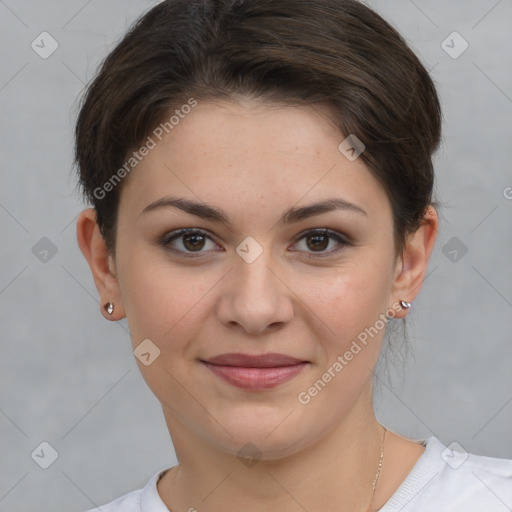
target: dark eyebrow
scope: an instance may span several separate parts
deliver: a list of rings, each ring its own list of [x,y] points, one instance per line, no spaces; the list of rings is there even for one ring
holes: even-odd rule
[[[199,217],[203,219],[222,223],[230,228],[232,227],[227,215],[222,209],[188,199],[173,197],[162,198],[146,206],[140,215],[162,208],[166,208],[175,207],[185,212]],[[285,211],[278,223],[281,224],[292,224],[313,216],[320,215],[331,211],[340,210],[355,212],[367,216],[367,212],[359,206],[355,204],[340,198],[332,198],[301,207],[292,207]]]

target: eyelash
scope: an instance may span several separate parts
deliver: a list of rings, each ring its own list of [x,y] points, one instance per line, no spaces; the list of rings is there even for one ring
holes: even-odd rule
[[[204,231],[194,228],[188,228],[168,233],[160,240],[159,244],[166,249],[185,257],[193,258],[202,257],[201,250],[196,253],[192,251],[185,252],[170,247],[170,243],[177,239],[184,237],[186,235],[198,235],[206,237],[215,243],[213,239]],[[308,236],[323,235],[334,240],[340,244],[337,248],[321,253],[309,253],[306,257],[313,259],[326,258],[342,250],[344,246],[351,245],[348,241],[337,233],[325,228],[321,229],[315,229],[307,231],[298,236],[294,243],[295,244]]]

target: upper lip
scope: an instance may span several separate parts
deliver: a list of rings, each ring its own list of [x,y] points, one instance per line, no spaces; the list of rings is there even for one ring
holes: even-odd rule
[[[253,355],[238,353],[225,353],[202,361],[204,362],[216,365],[229,366],[261,368],[291,366],[306,362],[306,361],[282,354],[276,353],[269,353],[257,355]]]

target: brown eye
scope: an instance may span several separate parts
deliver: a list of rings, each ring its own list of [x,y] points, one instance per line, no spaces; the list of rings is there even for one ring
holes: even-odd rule
[[[205,241],[205,237],[201,234],[187,234],[182,237],[183,241],[183,245],[188,249],[186,250],[195,251],[200,250],[204,245]]]
[[[351,245],[348,241],[338,234],[327,229],[320,229],[307,232],[300,237],[296,243],[296,245],[305,240],[305,248],[299,248],[298,250],[306,253],[306,257],[315,258],[328,257],[342,250],[346,246]],[[325,250],[329,247],[335,246],[329,250]]]
[[[211,238],[206,232],[200,230],[188,228],[166,234],[160,241],[160,245],[173,252],[186,256],[195,253],[199,256],[211,251],[205,250],[209,242],[215,247],[217,247]]]
[[[307,244],[309,248],[315,251],[320,249],[320,251],[324,250],[328,247],[329,243],[329,235],[325,234],[316,234],[312,235],[308,235],[307,238],[310,243]]]

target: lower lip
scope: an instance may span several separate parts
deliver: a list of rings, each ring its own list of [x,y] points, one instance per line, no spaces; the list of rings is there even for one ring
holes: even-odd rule
[[[266,368],[240,367],[215,365],[210,363],[203,362],[212,372],[227,382],[237,387],[245,389],[258,390],[273,388],[290,380],[296,376],[309,363],[302,363],[295,365],[278,367]]]

